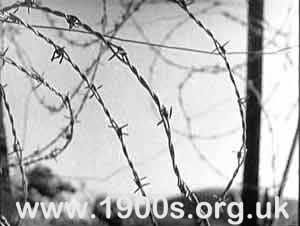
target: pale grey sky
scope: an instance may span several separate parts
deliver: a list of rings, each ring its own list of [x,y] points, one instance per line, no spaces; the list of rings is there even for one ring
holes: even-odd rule
[[[109,54],[105,54],[95,82],[103,85],[101,94],[117,121],[129,124],[128,131],[130,135],[126,140],[130,156],[136,165],[141,177],[146,176],[151,185],[146,188],[151,195],[178,193],[167,147],[167,141],[162,129],[156,126],[157,118],[151,106],[149,97],[129,71],[116,60],[108,62]],[[74,138],[70,147],[55,161],[47,162],[60,174],[74,177],[103,178],[113,174],[108,180],[86,180],[87,186],[98,193],[106,192],[111,194],[130,193],[136,189],[133,179],[119,145],[115,135],[112,130],[107,127],[108,123],[103,113],[94,100],[90,100],[80,117],[80,124],[76,125]],[[289,65],[283,53],[274,55],[266,55],[264,62],[264,93],[265,107],[272,125],[274,138],[273,146],[266,118],[262,115],[263,121],[261,168],[261,186],[268,186],[272,184],[271,154],[273,149],[277,154],[276,169],[278,183],[280,178],[296,126],[296,110],[287,121],[286,117],[297,97],[297,47],[289,51],[294,64]],[[233,129],[240,126],[239,114],[232,86],[226,73],[215,75],[198,73],[184,91],[184,99],[189,113],[194,114],[209,111],[193,122],[193,131],[207,136]],[[50,62],[53,49],[36,38],[30,32],[26,32],[17,39],[30,55],[32,62],[38,70],[45,73],[45,78],[66,93],[79,81],[78,75],[65,63],[60,64]],[[226,1],[229,6],[212,10],[207,14],[198,16],[212,31],[220,42],[229,41],[226,51],[246,51],[246,28],[222,16],[222,11],[227,10],[239,19],[246,21],[246,6],[243,0],[238,3]],[[201,188],[209,186],[224,187],[228,180],[215,174],[206,163],[201,160],[188,141],[174,133],[174,141],[178,164],[183,177],[191,188]],[[143,7],[135,17],[150,40],[158,43],[172,26],[187,16],[173,4],[156,4]],[[42,145],[61,129],[64,121],[63,116],[53,116],[39,106],[36,100],[32,96],[29,107],[29,116],[25,150],[26,154]],[[184,123],[177,101],[178,92],[177,87],[182,78],[186,75],[186,71],[176,69],[159,61],[155,70],[155,76],[152,85],[167,106],[173,105],[173,117],[171,121],[174,128],[183,129]],[[216,140],[199,140],[197,144],[199,148],[222,173],[230,177],[236,165],[236,152],[241,142],[241,130],[233,134]],[[268,22],[266,36],[269,40],[277,28],[283,27],[284,31],[290,32],[289,46],[297,44],[297,2],[290,0],[283,3],[279,0],[266,0],[266,17]],[[22,74],[7,66],[3,79],[8,84],[7,95],[13,111],[20,137],[22,136],[26,98],[29,92],[29,84]],[[41,1],[47,5],[78,16],[83,20],[96,28],[100,17],[100,1],[85,1],[81,0],[57,1]],[[189,21],[174,33],[167,44],[206,50],[213,50],[213,44],[195,24]],[[214,65],[223,63],[219,57],[164,49],[163,54],[178,63],[189,66],[202,66],[208,64]],[[145,78],[149,79],[149,66],[155,54],[147,47],[117,42],[125,48],[131,59]],[[74,61],[83,67],[96,55],[94,50],[71,49],[66,47]],[[294,160],[285,193],[289,197],[297,194],[297,169],[298,163]],[[130,39],[144,40],[130,21],[117,36]],[[28,22],[39,24],[45,23],[45,18],[33,10],[30,15],[20,12]],[[117,20],[119,14],[118,1],[108,1],[108,14],[110,19]],[[246,55],[233,55],[228,57],[232,65],[242,62],[246,59]],[[283,39],[276,38],[279,46],[270,45],[267,50],[275,50],[286,46]],[[236,78],[242,94],[244,91],[244,81],[237,74]],[[210,3],[194,4],[191,9],[196,12]],[[47,34],[54,38],[58,43],[63,44],[53,33],[43,30]],[[14,56],[13,48],[9,48],[8,55]],[[46,96],[46,100],[53,102],[55,100]],[[290,7],[291,15],[286,18]],[[246,73],[241,70],[243,79]],[[241,182],[240,175],[236,182]]]

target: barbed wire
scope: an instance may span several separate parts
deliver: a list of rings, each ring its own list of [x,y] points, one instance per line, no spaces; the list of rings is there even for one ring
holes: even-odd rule
[[[136,169],[129,155],[127,148],[125,144],[124,136],[129,135],[123,130],[129,125],[127,124],[120,126],[113,117],[103,100],[98,91],[102,86],[97,87],[93,84],[91,84],[85,74],[81,70],[78,65],[74,63],[69,55],[66,51],[65,48],[58,45],[51,39],[40,32],[25,22],[15,15],[11,13],[2,13],[5,15],[4,22],[6,21],[20,24],[28,29],[34,33],[38,37],[44,40],[45,42],[54,47],[54,51],[50,61],[59,60],[60,65],[64,59],[65,60],[70,63],[74,70],[76,71],[92,93],[90,98],[94,97],[100,105],[108,120],[110,124],[109,128],[112,128],[115,132],[121,145],[122,150],[134,177],[134,182],[138,187],[137,191],[141,192],[142,196],[147,197],[146,193],[143,187],[149,184],[142,183],[142,178],[140,178]],[[57,11],[53,11],[59,15],[65,15],[66,19],[69,24],[70,30],[79,20],[74,16],[70,15],[66,15]],[[153,225],[158,226],[151,207],[150,216]]]
[[[79,26],[93,34],[102,40],[105,45],[110,49],[113,54],[110,60],[115,57],[121,62],[126,65],[135,76],[151,97],[156,105],[160,115],[161,120],[157,125],[163,124],[166,135],[168,139],[168,145],[172,161],[172,164],[174,172],[177,177],[177,184],[181,192],[191,201],[197,204],[199,203],[197,196],[192,192],[181,177],[175,158],[175,153],[174,146],[172,142],[171,128],[169,120],[172,114],[172,108],[168,111],[164,105],[162,105],[156,93],[151,89],[146,81],[140,75],[138,71],[134,65],[132,65],[124,49],[121,47],[112,43],[112,42],[106,40],[100,32],[95,31],[88,25],[84,23],[77,17],[73,15],[68,15],[60,11],[51,9],[47,7],[38,5],[34,3],[31,3],[30,7],[36,9],[44,11],[55,15],[59,17],[63,17],[67,22],[69,24],[69,28],[73,28],[75,26]],[[65,54],[65,50],[60,48],[58,54],[56,47],[56,51],[51,59],[56,59],[58,58],[61,63]],[[37,31],[35,31],[30,25],[26,24],[24,25],[35,33],[35,34],[44,39],[52,45],[53,45],[53,42],[42,35]],[[119,136],[120,140],[124,139],[123,138],[122,129],[125,127],[120,127],[121,131],[116,128],[118,132],[122,136]],[[204,221],[206,225],[210,225],[208,220],[206,218]],[[25,5],[20,4],[15,7],[25,7]],[[79,69],[74,66],[76,71]],[[94,95],[97,94],[95,91]]]
[[[75,121],[73,116],[73,112],[68,95],[64,95],[57,90],[51,85],[40,75],[34,70],[31,72],[21,65],[17,64],[14,60],[2,54],[0,56],[4,63],[9,64],[13,66],[17,69],[25,74],[32,79],[37,82],[36,88],[38,88],[42,85],[48,89],[52,93],[56,96],[59,97],[64,104],[70,114],[65,118],[69,118],[69,123],[63,128],[61,133],[58,138],[62,138],[67,141],[60,147],[56,147],[46,155],[40,156],[41,152],[38,150],[34,151],[33,154],[24,157],[23,164],[26,166],[43,160],[55,158],[67,148],[71,142],[73,135],[74,125]],[[8,165],[11,166],[17,166],[16,162]],[[9,154],[16,153],[13,152]]]
[[[198,49],[179,46],[156,43],[148,41],[143,41],[131,39],[124,38],[111,35],[104,35],[103,36],[110,39],[127,43],[161,48],[162,49],[166,49],[184,52],[193,53],[204,54],[218,56],[219,54],[211,50],[204,50]],[[246,55],[250,53],[258,55],[273,55],[288,52],[292,50],[297,50],[300,46],[295,44],[296,45],[287,46],[268,50],[252,51],[251,52],[234,50],[226,52],[226,55]],[[63,34],[62,31],[69,32],[75,32],[87,34],[90,34],[90,32],[86,32],[78,29],[74,29],[70,30],[67,28],[56,26],[41,25],[37,24],[30,25],[35,28],[51,30],[57,30],[61,34]],[[69,39],[64,36],[64,39],[68,44],[84,48],[92,45],[99,42],[99,39],[95,39],[91,41],[82,43],[77,42],[74,40]]]
[[[136,68],[129,60],[127,54],[123,48],[114,44],[111,42],[106,40],[102,34],[93,30],[89,25],[82,23],[80,19],[73,15],[67,15],[62,12],[54,10],[44,6],[38,6],[33,3],[31,7],[65,18],[69,26],[70,31],[75,26],[79,26],[98,37],[113,53],[113,55],[110,59],[114,57],[118,58],[123,63],[127,66],[150,95],[154,101],[160,114],[161,120],[158,124],[163,124],[165,132],[168,138],[168,143],[174,171],[178,179],[178,186],[181,192],[186,195],[189,199],[197,204],[199,201],[192,194],[192,193],[182,179],[175,161],[175,154],[171,136],[171,129],[169,119],[172,113],[172,108],[168,111],[165,106],[161,104],[159,99],[155,92],[151,89],[146,81],[141,77]],[[245,144],[245,128],[244,115],[241,102],[241,98],[232,73],[231,68],[227,59],[224,47],[219,43],[208,29],[198,20],[194,16],[187,8],[187,6],[179,4],[198,25],[205,30],[207,34],[211,37],[215,45],[218,54],[222,57],[229,72],[230,78],[233,84],[238,101],[242,124],[243,133],[242,138],[242,144],[238,154],[238,164],[237,171],[238,171],[243,161],[241,159]],[[38,32],[34,30],[32,26],[23,24],[23,25],[45,40],[55,48],[55,51],[52,57],[52,60],[59,58],[60,64],[64,58],[66,53],[64,49],[55,45],[51,40],[46,38]],[[229,189],[235,177],[233,174],[233,177],[224,191],[223,198]],[[67,61],[69,61],[75,70],[81,74],[77,65],[75,65],[67,56]],[[122,144],[122,135],[120,138]],[[83,76],[81,75],[82,79],[85,80]],[[208,220],[205,224],[209,224]],[[125,152],[126,158],[127,156]]]
[[[242,129],[242,144],[237,154],[238,164],[221,197],[223,199],[234,181],[243,163],[245,151],[246,127],[244,120],[243,106],[245,99],[240,94],[234,76],[243,77],[236,72],[244,67],[244,63],[231,66],[227,58],[228,55],[242,55],[248,53],[243,51],[225,51],[225,44],[221,44],[212,33],[189,9],[185,1],[181,0],[174,0],[189,16],[179,23],[166,34],[164,41],[168,40],[175,30],[176,26],[180,26],[191,19],[201,27],[213,42],[215,46],[215,50],[201,50],[151,42],[144,33],[142,27],[135,23],[137,29],[145,41],[127,39],[116,36],[116,32],[131,18],[134,22],[133,14],[140,9],[146,0],[139,1],[135,6],[132,1],[128,4],[124,5],[125,11],[120,21],[115,23],[109,32],[104,29],[100,32],[85,23],[75,15],[70,14],[41,5],[31,1],[17,2],[0,10],[0,22],[18,25],[28,30],[54,48],[51,60],[61,63],[66,60],[80,77],[80,82],[66,95],[61,95],[64,101],[58,106],[50,105],[44,101],[37,91],[41,83],[55,93],[52,86],[48,87],[46,81],[33,67],[29,70],[4,55],[2,57],[6,63],[10,64],[29,76],[31,83],[34,79],[38,84],[32,83],[32,89],[39,103],[51,112],[58,113],[68,104],[70,122],[56,137],[43,147],[34,152],[29,156],[25,156],[22,161],[11,165],[17,166],[22,164],[25,166],[36,162],[34,157],[39,155],[38,161],[46,159],[54,158],[61,152],[54,148],[55,156],[51,154],[40,156],[56,143],[58,139],[69,136],[69,131],[75,122],[87,101],[91,98],[96,99],[109,122],[117,137],[134,179],[134,181],[142,195],[147,196],[143,189],[147,184],[143,183],[144,177],[140,178],[136,169],[137,163],[130,158],[125,141],[127,124],[122,125],[117,123],[100,95],[99,91],[102,85],[96,86],[94,83],[97,70],[104,53],[109,50],[112,54],[109,60],[116,59],[125,65],[150,96],[156,111],[159,115],[159,121],[157,125],[163,127],[168,143],[168,148],[172,163],[173,170],[177,178],[177,185],[182,194],[195,204],[199,203],[198,197],[193,193],[183,179],[177,164],[173,139],[173,133],[189,139],[193,147],[217,174],[221,175],[218,168],[204,155],[195,142],[196,139],[214,139],[238,132]],[[192,74],[199,72],[215,73],[228,72],[230,80],[234,88],[241,118],[242,128],[234,128],[230,130],[209,136],[203,136],[192,131],[192,119],[185,109],[182,93],[185,84]],[[154,51],[156,55],[149,70],[153,73],[153,69],[157,59],[161,59],[167,64],[191,72],[179,85],[178,103],[185,120],[187,132],[171,127],[172,107],[166,107],[152,87],[151,81],[146,81],[137,68],[131,61],[126,51],[123,47],[112,42],[113,40],[147,46]],[[161,53],[161,49],[166,49],[219,56],[224,60],[226,66],[212,65],[197,67],[192,67],[180,64],[166,57]],[[59,45],[47,36],[42,33],[37,29],[57,30],[58,38],[72,47],[84,48],[99,45],[99,52],[86,69],[82,70],[71,58],[64,46]],[[47,15],[49,25],[32,24],[26,23],[15,14],[19,8],[36,9]],[[68,37],[64,32],[71,32],[82,33],[95,36],[91,41],[79,42]],[[263,54],[275,54],[288,51],[299,46],[289,46],[272,51],[264,51],[254,52],[258,55]],[[71,108],[70,101],[81,94],[80,92],[83,86],[87,88],[84,92],[77,110]],[[103,15],[100,19],[101,28],[106,27],[108,15],[106,1],[103,1]],[[56,26],[55,17],[65,19],[69,28]],[[272,133],[272,126],[268,119],[268,114],[266,110],[265,115]],[[156,220],[151,216],[152,224],[157,225]],[[233,15],[223,14],[229,18]],[[261,97],[257,95],[261,105]],[[231,17],[232,21],[239,19]],[[205,221],[206,225],[210,225],[208,221]],[[69,104],[63,102],[67,99]],[[286,34],[280,32],[280,36]],[[9,121],[13,126],[13,120]],[[277,29],[274,33],[279,34]],[[11,9],[16,11],[10,13]],[[247,87],[252,85],[247,83]],[[57,91],[56,95],[61,94]]]
[[[23,191],[24,199],[21,201],[26,202],[28,195],[28,189],[26,175],[23,163],[23,149],[19,140],[15,127],[14,118],[11,111],[10,106],[5,93],[4,87],[1,83],[0,86],[0,95],[3,101],[9,120],[13,137],[13,149],[17,156],[19,168],[21,175],[21,180]],[[20,217],[18,221],[19,225],[21,222],[21,218]],[[4,221],[5,223],[7,222],[5,221]]]
[[[237,153],[237,157],[238,163],[236,168],[233,174],[232,178],[228,183],[222,194],[221,198],[222,200],[224,199],[227,192],[230,188],[245,159],[246,143],[246,126],[243,107],[242,103],[242,99],[238,89],[236,83],[231,67],[227,58],[227,54],[225,49],[223,45],[217,40],[213,34],[200,20],[195,17],[193,13],[189,10],[184,0],[173,0],[191,19],[207,34],[214,44],[217,52],[223,60],[227,69],[231,83],[232,83],[235,93],[240,114],[241,119],[242,133],[242,143],[238,152]]]

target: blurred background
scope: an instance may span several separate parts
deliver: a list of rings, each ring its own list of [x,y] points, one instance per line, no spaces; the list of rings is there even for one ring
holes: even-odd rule
[[[131,61],[158,94],[161,100],[168,108],[172,105],[172,114],[171,123],[177,163],[182,176],[191,189],[212,187],[225,188],[237,165],[237,153],[242,142],[242,134],[241,121],[236,97],[223,61],[218,55],[204,53],[198,50],[213,52],[215,47],[205,33],[176,5],[167,1],[149,1],[130,17],[121,27],[112,41],[125,49]],[[262,101],[263,107],[261,141],[260,187],[273,189],[280,182],[297,124],[298,78],[298,1],[265,0],[264,39],[263,94]],[[173,172],[165,134],[162,126],[156,126],[160,119],[152,100],[129,70],[115,58],[109,61],[111,53],[107,51],[102,54],[93,82],[96,86],[103,85],[99,92],[114,118],[122,125],[129,123],[125,130],[129,135],[125,140],[129,155],[141,177],[147,177],[143,182],[151,184],[144,188],[150,197],[179,194],[177,180]],[[60,175],[82,185],[93,194],[105,193],[114,196],[122,194],[133,194],[136,188],[132,175],[115,134],[98,104],[93,98],[87,100],[74,128],[74,136],[71,143],[65,151],[55,159],[43,162]],[[33,90],[32,82],[13,67],[7,65],[2,72],[2,83],[7,84],[6,93],[15,121],[16,130],[24,148],[24,156],[28,156],[46,144],[59,133],[67,121],[65,117],[67,110],[55,114],[44,107],[41,102],[49,106],[58,106],[60,101],[43,88]],[[247,36],[247,1],[203,0],[190,4],[190,9],[213,33],[220,43],[224,43],[237,85],[242,97],[245,95]],[[71,93],[81,80],[79,76],[67,62],[51,62],[53,48],[21,26],[7,24],[8,34],[4,40],[4,49],[8,47],[7,55],[28,68],[32,66],[50,83],[64,94]],[[63,36],[55,27],[67,27],[65,21],[35,10],[18,9],[17,15],[65,48],[74,62],[84,71],[99,54],[100,43],[96,41],[92,44],[84,45],[95,39],[93,36],[77,32],[64,32]],[[43,0],[42,4],[69,14],[75,15],[99,32],[105,32],[109,35],[115,23],[122,21],[122,15],[126,8],[126,1],[106,1],[107,25],[103,31],[103,1],[90,0],[86,1],[79,0],[51,1]],[[297,153],[291,164],[291,168],[284,193],[285,197],[296,197],[298,189],[298,158]],[[78,109],[86,90],[84,84],[71,101],[73,109]],[[241,189],[242,169],[233,184],[234,188]],[[7,143],[12,149],[12,136],[7,122]],[[14,1],[2,1],[2,6],[10,5]],[[166,46],[156,46],[152,43]]]

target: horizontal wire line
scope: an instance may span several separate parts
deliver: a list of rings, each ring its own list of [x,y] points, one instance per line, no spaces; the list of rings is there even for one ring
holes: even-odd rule
[[[161,44],[157,43],[141,41],[137,40],[123,38],[115,36],[105,35],[103,35],[104,37],[112,39],[123,42],[131,43],[141,45],[143,45],[168,49],[179,51],[196,53],[212,55],[219,55],[217,52],[213,51],[203,50],[185,47],[166,45]],[[254,54],[272,55],[281,53],[289,51],[294,49],[298,49],[300,45],[293,45],[274,50],[266,51],[254,51],[250,52],[242,51],[230,51],[226,52],[226,55],[245,55],[249,53]],[[61,27],[57,27],[42,25],[32,25],[32,27],[43,29],[56,30],[67,31],[72,32],[89,34],[89,32],[78,29],[74,29],[70,30],[67,28]]]

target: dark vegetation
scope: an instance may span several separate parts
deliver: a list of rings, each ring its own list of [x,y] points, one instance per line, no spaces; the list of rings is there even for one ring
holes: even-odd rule
[[[119,11],[116,19],[112,19],[108,7],[111,1],[105,0],[100,1],[101,11],[99,20],[96,24],[97,28],[65,9],[54,8],[41,1],[28,0],[4,3],[0,0],[1,63],[0,68],[1,78],[6,72],[5,68],[10,67],[27,78],[30,85],[30,95],[33,94],[38,104],[50,114],[63,116],[57,134],[41,147],[25,152],[20,138],[19,129],[6,87],[15,84],[4,84],[1,80],[0,87],[1,100],[0,108],[0,226],[17,225],[21,223],[28,225],[105,225],[117,226],[122,225],[147,225],[203,225],[208,226],[227,225],[228,216],[225,209],[220,219],[188,219],[188,213],[194,214],[195,206],[202,201],[213,203],[220,201],[230,202],[240,200],[245,202],[245,216],[249,213],[254,213],[254,205],[258,200],[264,205],[278,195],[284,200],[282,196],[299,134],[298,124],[282,179],[276,178],[275,170],[276,166],[272,162],[274,183],[271,194],[268,189],[260,188],[260,166],[261,116],[265,117],[271,134],[273,129],[263,102],[263,71],[264,46],[270,45],[278,47],[277,36],[284,40],[285,48],[274,52],[289,51],[288,35],[276,29],[273,35],[273,29],[263,16],[264,5],[262,0],[247,1],[242,7],[248,8],[248,19],[244,21],[226,11],[229,4],[225,1],[167,0],[169,1],[123,0],[118,2]],[[169,216],[164,219],[156,219],[151,209],[148,219],[142,220],[133,215],[124,221],[118,217],[114,203],[112,218],[106,219],[104,209],[96,204],[104,198],[102,194],[90,201],[90,212],[95,214],[96,220],[84,219],[70,220],[66,218],[45,220],[40,216],[33,220],[18,221],[14,205],[16,201],[29,201],[33,206],[35,202],[59,202],[78,197],[82,191],[69,181],[47,167],[38,164],[43,161],[58,159],[65,150],[70,149],[81,113],[90,99],[99,109],[116,139],[137,188],[135,192],[147,198],[145,177],[141,176],[126,139],[128,135],[126,119],[118,119],[113,109],[101,91],[102,85],[98,83],[98,72],[104,62],[102,58],[114,65],[122,65],[148,98],[157,121],[153,122],[162,132],[170,160],[172,171],[176,178],[177,187],[180,195],[168,198],[169,205],[174,200],[184,203],[186,217],[176,221]],[[194,131],[193,126],[197,123],[189,109],[183,94],[187,87],[197,74],[226,75],[233,95],[233,101],[239,123],[239,130],[232,129],[219,134],[204,136]],[[186,140],[202,161],[215,173],[227,179],[223,188],[200,189],[193,192],[181,170],[177,155],[178,148],[175,144],[175,136],[179,136]],[[49,76],[39,72],[38,65],[32,63],[27,45],[20,45],[17,38],[24,30],[53,51],[46,59],[51,63],[70,67],[76,76],[78,82],[74,87],[62,89],[63,81],[53,85]],[[141,8],[151,5],[159,8],[159,4],[173,4],[184,18],[172,28],[167,29],[160,44],[151,42],[134,16]],[[227,51],[227,42],[221,41],[212,28],[207,26],[202,20],[202,16],[214,9],[222,8],[219,14],[232,22],[248,28],[248,50],[244,52]],[[235,151],[234,168],[229,178],[223,175],[221,170],[199,149],[198,140],[218,140],[238,131],[242,134],[237,142],[238,147]],[[177,101],[176,110],[164,99],[153,81],[156,73],[157,61],[184,73],[177,86]],[[193,29],[201,32],[214,48],[203,50],[167,45],[176,30],[190,21]],[[144,76],[144,71],[140,69],[129,52],[118,42],[126,42],[138,45],[146,45],[155,55],[149,67],[148,77]],[[210,65],[186,65],[163,55],[163,49],[201,54],[219,59]],[[298,214],[295,207],[298,202],[294,200],[289,200],[291,217],[288,221],[272,219],[262,222],[255,218],[243,221],[243,226],[296,225]],[[129,20],[145,41],[121,39],[117,35]],[[85,66],[72,55],[74,49],[78,49],[83,53],[87,51],[96,52],[95,59],[86,59],[89,65]],[[244,166],[244,178],[241,191],[232,189],[238,175]],[[177,129],[173,127],[174,112],[181,113],[184,129]],[[33,12],[45,16],[45,23],[32,24],[30,19]],[[245,55],[246,61],[233,65],[228,55]],[[15,178],[9,174],[12,169],[19,171],[20,178]],[[239,77],[244,83],[245,97],[237,80]],[[55,104],[42,96],[46,91],[49,98],[57,98]],[[267,30],[272,30],[272,38],[264,36]],[[86,39],[81,39],[70,34],[82,34]],[[285,57],[291,67],[291,59],[287,53]],[[199,12],[194,12],[193,7],[201,6]],[[241,7],[240,3],[233,3],[234,7]],[[270,162],[276,158],[274,150]],[[139,110],[134,109],[134,114],[139,114]],[[242,75],[246,67],[247,76]],[[29,116],[25,116],[25,124]],[[281,181],[278,186],[275,181]],[[51,35],[46,30],[52,31]]]

